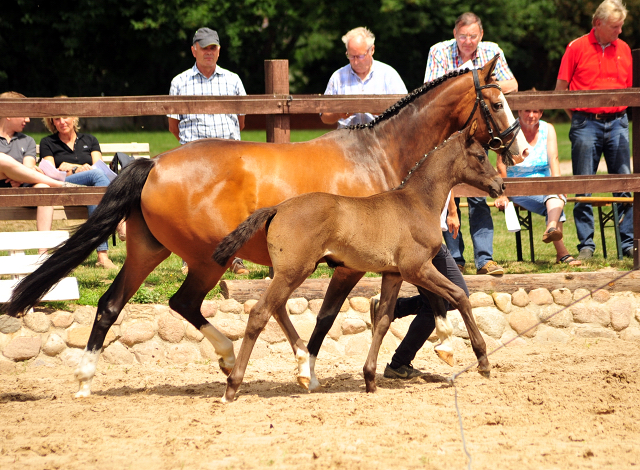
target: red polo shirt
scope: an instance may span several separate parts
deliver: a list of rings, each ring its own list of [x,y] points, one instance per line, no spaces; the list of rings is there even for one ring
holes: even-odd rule
[[[593,28],[590,33],[571,42],[567,47],[561,63],[558,78],[569,82],[569,90],[619,89],[632,87],[632,60],[631,51],[627,43],[620,39],[613,41],[610,45],[603,49],[596,39]],[[572,110],[594,113],[617,113],[625,110],[626,106],[620,107],[592,108],[572,108]]]

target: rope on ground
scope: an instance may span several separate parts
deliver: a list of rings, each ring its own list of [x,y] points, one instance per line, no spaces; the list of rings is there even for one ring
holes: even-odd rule
[[[617,282],[637,269],[634,268],[598,287],[573,302],[541,320],[529,328],[518,334],[513,338],[507,341],[497,348],[486,354],[487,358],[530,331],[536,328],[541,324],[576,304],[589,297],[594,293],[607,287],[613,286]],[[471,470],[472,458],[471,454],[467,449],[462,419],[458,404],[457,393],[457,388],[455,382],[460,375],[479,365],[479,359],[473,363],[447,379],[447,382],[454,387],[455,406],[458,417],[463,449],[468,459],[467,469]]]

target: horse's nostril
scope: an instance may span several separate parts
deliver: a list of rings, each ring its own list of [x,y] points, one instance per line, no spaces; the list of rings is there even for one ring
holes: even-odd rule
[[[502,183],[501,188],[503,191],[506,190],[506,184],[504,183]]]

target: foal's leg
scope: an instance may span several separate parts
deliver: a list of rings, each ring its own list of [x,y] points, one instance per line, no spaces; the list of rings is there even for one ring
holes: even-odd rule
[[[274,312],[274,317],[284,332],[293,350],[298,366],[298,371],[297,380],[300,386],[305,389],[309,389],[310,377],[309,353],[307,348],[295,329],[286,310],[286,301],[281,307]]]
[[[364,272],[355,271],[342,267],[335,268],[335,270],[327,290],[326,294],[316,321],[316,325],[308,343],[310,370],[310,378],[309,390],[315,390],[321,386],[315,374],[315,364],[319,350],[325,337],[332,326],[346,298],[353,288],[363,276]]]
[[[129,239],[127,243],[127,257],[123,267],[107,291],[99,300],[97,312],[91,332],[83,355],[75,372],[75,376],[79,383],[79,389],[75,396],[79,398],[91,396],[91,384],[107,332],[116,320],[120,312],[128,300],[133,296],[149,273],[161,262],[169,256],[170,252],[156,241],[150,233],[139,211],[135,209],[127,221],[129,233]]]
[[[447,317],[447,309],[443,298],[421,287],[417,287],[421,294],[428,299],[434,313],[436,330],[440,342],[434,349],[439,358],[451,366],[455,365],[453,354],[452,339],[453,328],[450,321]]]
[[[376,320],[376,325],[369,353],[363,369],[366,387],[366,392],[375,392],[377,387],[375,381],[378,353],[384,337],[393,319],[396,302],[399,291],[403,281],[401,275],[397,273],[383,273],[380,301],[378,313]]]

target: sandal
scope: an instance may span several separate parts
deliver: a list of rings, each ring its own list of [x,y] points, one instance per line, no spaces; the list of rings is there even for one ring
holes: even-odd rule
[[[550,227],[543,235],[542,239],[544,243],[548,243],[558,241],[562,239],[563,235],[561,231],[556,228],[552,227]]]
[[[570,266],[581,266],[582,264],[581,260],[576,260],[572,255],[568,254],[557,260],[556,264],[559,264],[564,263],[569,265]]]

